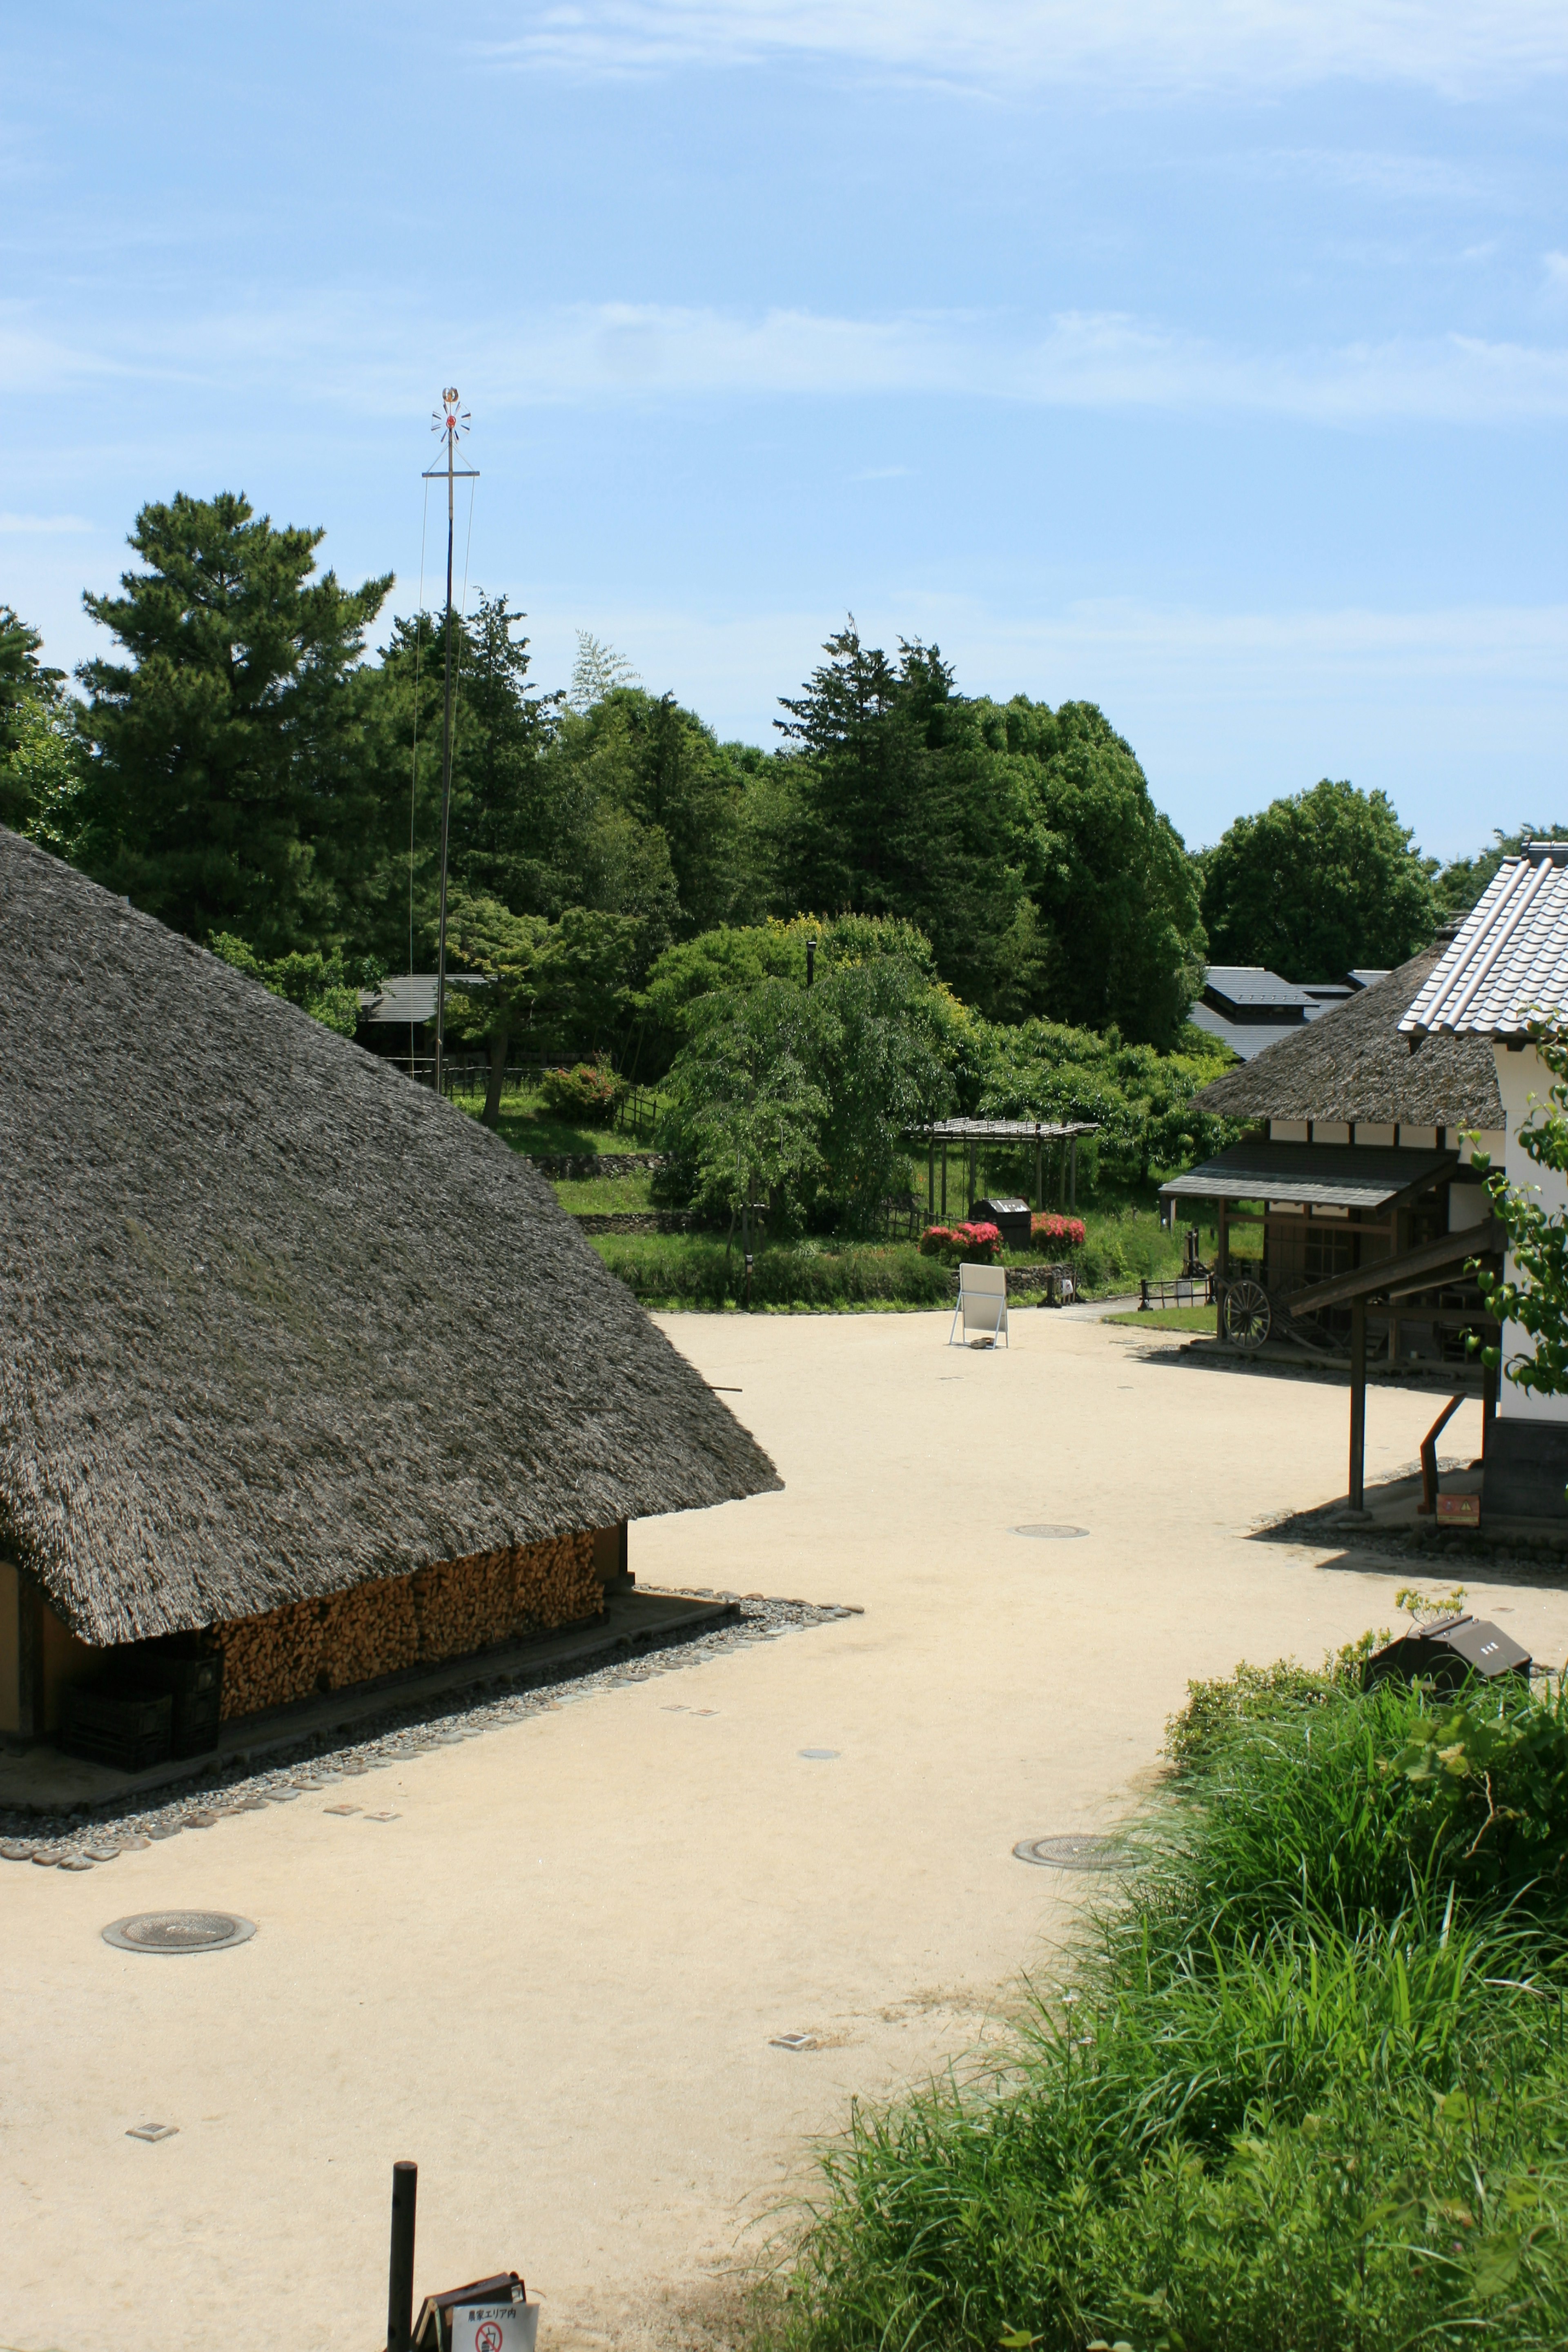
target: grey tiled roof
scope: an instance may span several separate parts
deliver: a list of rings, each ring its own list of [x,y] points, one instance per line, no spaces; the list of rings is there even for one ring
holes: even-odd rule
[[[1161,1186],[1161,1199],[1263,1199],[1294,1203],[1354,1208],[1373,1213],[1405,1194],[1417,1192],[1450,1172],[1458,1164],[1458,1152],[1395,1147],[1282,1143],[1256,1140],[1238,1144]]]
[[[1440,1033],[1485,1036],[1521,1035],[1538,1013],[1568,1005],[1568,843],[1531,843],[1526,856],[1505,860],[1400,1021],[1405,1034]]]

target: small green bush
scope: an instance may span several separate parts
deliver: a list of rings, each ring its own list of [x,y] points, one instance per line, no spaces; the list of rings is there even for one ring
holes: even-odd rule
[[[624,1092],[623,1082],[605,1063],[581,1063],[571,1068],[555,1068],[543,1073],[539,1096],[546,1113],[563,1120],[580,1120],[592,1126],[609,1127]]]

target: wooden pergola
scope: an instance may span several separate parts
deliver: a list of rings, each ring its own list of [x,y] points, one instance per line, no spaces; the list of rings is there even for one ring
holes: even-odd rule
[[[965,1148],[967,1158],[967,1200],[973,1203],[977,1189],[979,1148],[984,1142],[1003,1142],[1015,1148],[1034,1146],[1035,1208],[1044,1209],[1045,1147],[1064,1144],[1058,1178],[1061,1206],[1076,1207],[1077,1141],[1080,1136],[1100,1132],[1098,1122],[1062,1122],[990,1118],[950,1118],[909,1130],[910,1141],[926,1143],[928,1157],[928,1207],[933,1218],[938,1213],[937,1152],[941,1146],[940,1215],[946,1217],[949,1149],[954,1141]]]
[[[1351,1394],[1349,1454],[1349,1505],[1354,1511],[1363,1509],[1368,1304],[1388,1303],[1436,1287],[1474,1263],[1500,1270],[1506,1241],[1506,1230],[1497,1219],[1452,1233],[1395,1255],[1335,1276],[1296,1293],[1288,1303],[1292,1317],[1347,1304],[1351,1311]],[[1483,1458],[1496,1411],[1499,1385],[1498,1370],[1487,1367],[1483,1392]]]

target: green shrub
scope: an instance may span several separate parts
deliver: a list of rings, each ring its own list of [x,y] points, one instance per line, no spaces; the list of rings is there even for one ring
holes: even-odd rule
[[[921,1256],[912,1244],[882,1247],[805,1241],[792,1244],[763,1244],[753,1252],[752,1307],[837,1307],[882,1305],[936,1307],[952,1302],[952,1277],[942,1265]],[[689,1234],[662,1236],[622,1235],[594,1236],[594,1243],[608,1265],[647,1307],[718,1309],[741,1304],[746,1292],[743,1256],[738,1239],[729,1246],[717,1237]]]
[[[625,1088],[621,1080],[605,1062],[581,1063],[571,1068],[555,1068],[543,1073],[539,1096],[546,1113],[563,1120],[580,1120],[588,1125],[605,1127],[611,1124]]]

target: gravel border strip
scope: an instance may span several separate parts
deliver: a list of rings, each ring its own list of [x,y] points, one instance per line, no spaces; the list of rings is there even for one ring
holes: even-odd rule
[[[706,1631],[684,1635],[677,1629],[634,1645],[627,1637],[621,1654],[585,1669],[532,1667],[514,1675],[500,1675],[440,1700],[389,1707],[347,1734],[314,1733],[258,1771],[240,1760],[182,1788],[159,1802],[79,1804],[51,1813],[16,1808],[0,1809],[0,1860],[85,1870],[184,1831],[210,1828],[222,1818],[290,1801],[374,1769],[563,1706],[600,1688],[639,1684],[806,1627],[862,1614],[858,1608],[688,1588],[642,1588],[739,1605],[740,1618]]]

